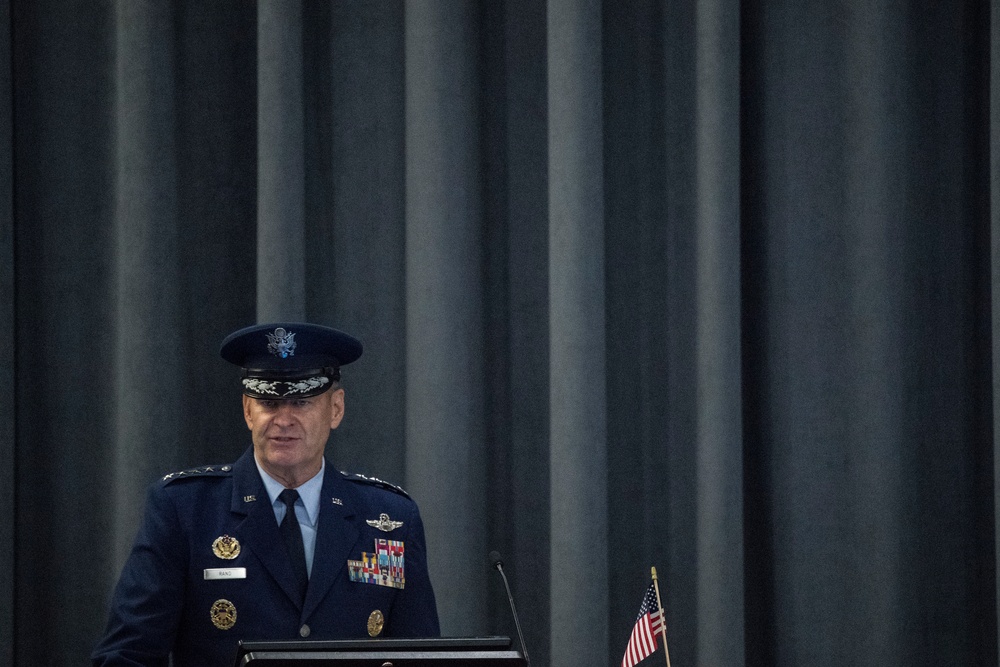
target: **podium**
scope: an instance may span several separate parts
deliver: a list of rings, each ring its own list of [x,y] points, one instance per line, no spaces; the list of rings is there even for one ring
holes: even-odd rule
[[[473,637],[469,638],[449,638],[349,640],[266,642],[240,641],[234,667],[525,667],[526,663],[521,653],[511,648],[511,640],[506,637]]]

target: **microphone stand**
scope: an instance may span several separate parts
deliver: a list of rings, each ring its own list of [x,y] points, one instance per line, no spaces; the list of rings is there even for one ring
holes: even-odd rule
[[[502,566],[502,561],[498,552],[492,551],[490,556],[493,567],[499,572],[502,578],[508,598],[515,624],[516,629],[525,659],[526,667],[530,667],[530,662],[519,620],[510,588]]]

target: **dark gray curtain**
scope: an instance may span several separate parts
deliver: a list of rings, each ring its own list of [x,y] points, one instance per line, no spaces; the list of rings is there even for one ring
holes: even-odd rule
[[[673,665],[995,665],[997,661],[995,386],[993,278],[1000,254],[990,196],[998,190],[990,97],[998,10],[985,2],[637,0],[311,2],[17,0],[0,5],[0,223],[0,320],[9,336],[0,353],[1,496],[10,508],[0,534],[0,665],[82,665],[103,628],[109,596],[136,529],[145,488],[166,471],[233,460],[250,444],[240,413],[236,374],[216,353],[225,333],[256,321],[299,317],[345,329],[365,340],[366,354],[344,372],[348,415],[327,449],[335,465],[405,485],[422,507],[443,629],[449,635],[515,634],[502,588],[485,557],[494,548],[503,554],[535,665],[619,664],[653,565],[660,575]]]

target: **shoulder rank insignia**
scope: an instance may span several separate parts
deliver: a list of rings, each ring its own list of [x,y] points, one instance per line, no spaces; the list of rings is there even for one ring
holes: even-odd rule
[[[232,471],[232,465],[213,465],[211,466],[203,466],[181,471],[168,473],[161,478],[161,481],[167,481],[187,477],[205,475],[224,475]]]
[[[390,532],[402,526],[404,522],[391,520],[387,513],[381,513],[378,520],[370,519],[365,522],[370,526],[377,528],[381,531],[386,532]]]
[[[366,484],[392,491],[407,498],[411,498],[405,490],[398,486],[380,479],[357,473],[348,473],[341,471],[347,480],[352,482]]]

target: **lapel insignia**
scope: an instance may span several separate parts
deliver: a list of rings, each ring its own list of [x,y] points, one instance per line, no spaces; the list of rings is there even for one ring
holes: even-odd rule
[[[215,539],[212,544],[212,548],[213,552],[218,558],[228,560],[234,559],[240,554],[240,545],[237,539],[226,534]]]
[[[378,520],[366,520],[366,523],[370,526],[375,527],[384,532],[390,532],[393,530],[402,526],[404,522],[391,520],[387,513],[381,513]]]
[[[384,616],[381,611],[376,609],[377,610],[372,611],[367,622],[367,628],[369,636],[373,638],[377,637],[382,631],[384,624]]]
[[[404,555],[404,543],[400,541],[377,539],[375,543],[375,551],[372,555],[362,551],[361,560],[347,560],[350,581],[383,586],[400,589],[405,588]]]
[[[342,500],[340,498],[334,497],[333,496],[332,501],[333,504],[342,506],[343,504]]]
[[[235,625],[237,614],[236,609],[232,602],[224,599],[218,599],[212,606],[210,610],[210,615],[213,625],[221,630],[229,630]]]
[[[246,503],[252,502],[256,501],[256,496],[254,495],[245,495],[242,500]]]

